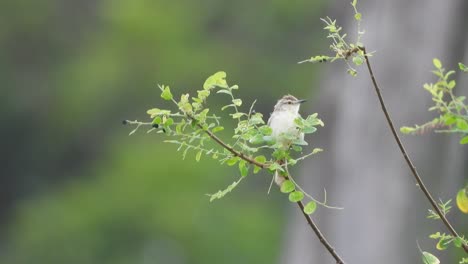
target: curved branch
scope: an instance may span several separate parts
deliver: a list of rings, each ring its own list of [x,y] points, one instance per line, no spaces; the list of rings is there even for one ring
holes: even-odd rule
[[[404,145],[398,135],[392,120],[385,104],[382,96],[381,91],[376,81],[365,47],[359,47],[363,51],[368,71],[372,81],[374,89],[376,93],[383,112],[395,140],[404,158],[419,186],[430,203],[445,225],[449,230],[452,235],[456,237],[460,237],[456,231],[444,215],[429,191],[422,180],[417,171],[405,149]],[[468,253],[468,244],[463,244],[462,246],[465,252]]]

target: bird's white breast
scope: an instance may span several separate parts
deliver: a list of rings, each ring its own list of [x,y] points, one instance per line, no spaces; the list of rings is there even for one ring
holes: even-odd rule
[[[280,134],[285,133],[293,133],[297,131],[294,121],[298,116],[299,118],[299,114],[288,111],[277,111],[279,112],[274,112],[271,116],[269,122],[269,124],[272,129],[272,136],[277,138]]]

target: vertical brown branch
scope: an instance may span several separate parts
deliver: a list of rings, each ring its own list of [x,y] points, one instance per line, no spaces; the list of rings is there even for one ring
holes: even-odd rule
[[[395,140],[404,158],[420,188],[432,206],[452,235],[456,237],[460,237],[443,213],[427,188],[419,175],[398,135],[392,120],[385,104],[382,96],[381,91],[376,81],[365,47],[359,48],[363,51],[368,71],[372,81],[374,89],[376,93],[383,112]],[[468,245],[464,244],[462,246],[465,252],[468,253]]]

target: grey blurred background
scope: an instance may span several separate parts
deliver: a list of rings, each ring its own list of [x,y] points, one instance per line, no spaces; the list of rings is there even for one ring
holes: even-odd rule
[[[0,2],[0,112],[1,129],[0,208],[0,263],[334,263],[316,239],[297,210],[277,190],[267,196],[269,174],[251,176],[223,200],[210,203],[204,194],[222,189],[238,177],[234,168],[224,168],[207,159],[195,164],[194,154],[183,161],[173,146],[162,143],[165,136],[140,132],[128,138],[129,128],[120,126],[121,119],[146,119],[146,109],[162,106],[156,83],[169,84],[175,93],[199,89],[207,76],[219,70],[227,71],[229,83],[240,85],[240,95],[247,104],[258,98],[256,110],[268,116],[277,98],[289,93],[312,101],[302,110],[304,114],[319,112],[327,125],[309,139],[311,146],[325,148],[324,152],[294,171],[307,190],[320,198],[323,188],[327,189],[330,203],[346,208],[339,211],[320,208],[314,216],[325,234],[348,263],[419,263],[417,240],[425,250],[434,251],[434,242],[426,237],[432,232],[445,230],[440,223],[424,218],[429,206],[415,185],[385,123],[364,68],[360,69],[357,79],[348,76],[342,63],[297,65],[296,61],[327,52],[328,43],[319,18],[330,15],[353,33],[352,10],[348,1],[196,1],[136,0],[132,1],[4,0]],[[432,57],[439,57],[447,68],[455,68],[458,61],[466,61],[468,56],[468,2],[464,1],[364,1],[360,4],[368,49],[376,52],[372,61],[390,111],[397,126],[421,123],[433,116],[425,111],[430,105],[430,98],[422,88],[422,83],[431,81]],[[468,154],[455,137],[428,134],[420,137],[403,136],[417,167],[436,197],[451,199],[466,180]],[[454,210],[450,218],[463,234],[468,232],[467,217]],[[457,251],[437,252],[445,263],[452,263]],[[468,94],[466,76],[457,80],[459,94]],[[222,105],[224,100],[214,98],[213,104]],[[228,130],[220,135],[229,138]]]

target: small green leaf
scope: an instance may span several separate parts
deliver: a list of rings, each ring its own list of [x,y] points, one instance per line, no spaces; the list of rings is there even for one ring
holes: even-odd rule
[[[247,114],[240,112],[238,113],[232,114],[232,118],[235,119],[237,119]]]
[[[459,237],[455,237],[453,240],[454,246],[459,248],[462,247],[463,243],[463,240]]]
[[[237,157],[232,157],[226,161],[226,163],[228,166],[232,166],[236,164],[239,160],[239,158]]]
[[[453,89],[456,85],[456,81],[455,80],[451,80],[447,85],[447,86],[449,89]]]
[[[438,242],[436,246],[436,249],[440,250],[444,250],[447,249],[448,245],[450,242],[450,238],[441,238]]]
[[[239,170],[242,177],[246,177],[248,174],[248,167],[245,160],[241,160],[239,163]]]
[[[441,69],[442,67],[442,65],[439,59],[435,58],[433,60],[433,64],[437,69]]]
[[[464,136],[460,141],[459,143],[463,145],[464,144],[468,144],[468,136]]]
[[[256,135],[249,140],[250,143],[255,145],[260,144],[264,142],[263,136],[262,134],[258,134]]]
[[[216,73],[207,78],[203,86],[204,89],[207,90],[213,89],[216,85],[217,86],[225,88],[227,87],[227,83],[225,79],[226,78],[226,74],[224,71],[220,71]]]
[[[236,105],[232,104],[228,104],[230,105],[226,105],[221,108],[222,112],[223,111],[228,108],[230,107],[234,107]]]
[[[258,129],[263,135],[267,135],[267,136],[272,134],[272,130],[270,126],[265,125],[265,126],[258,127],[260,128]]]
[[[463,120],[464,119],[459,118],[456,123],[456,125],[459,130],[468,131],[468,125],[467,121]]]
[[[289,193],[294,191],[295,190],[295,186],[294,183],[289,180],[285,180],[281,185],[280,190],[283,193]]]
[[[456,198],[456,202],[458,207],[463,213],[468,214],[468,187],[466,188],[464,188],[458,191]],[[467,137],[464,138],[467,138],[468,136]]]
[[[356,13],[354,16],[357,21],[360,21],[362,16],[361,13]]]
[[[216,92],[218,93],[224,93],[230,95],[232,95],[232,92],[229,90],[225,89],[221,89]]]
[[[157,125],[161,124],[162,120],[161,116],[157,116],[153,119],[152,123],[153,125]]]
[[[405,126],[400,128],[400,132],[404,134],[410,134],[414,132],[415,130],[414,128]]]
[[[212,133],[214,133],[224,130],[224,127],[220,126],[218,126],[212,129]]]
[[[323,151],[323,149],[319,148],[314,148],[312,152],[313,156],[315,154]]]
[[[197,162],[200,161],[201,155],[202,155],[202,151],[200,150],[196,155],[196,160]]]
[[[357,75],[357,71],[353,69],[349,69],[348,68],[347,73],[354,77],[358,76]]]
[[[260,163],[265,163],[266,161],[266,157],[262,155],[255,157],[254,160]]]
[[[285,171],[284,170],[278,163],[272,163],[268,168],[269,170],[273,172],[277,170],[281,171]]]
[[[165,86],[164,89],[161,94],[161,98],[163,98],[165,100],[172,100],[173,97],[169,86]]]
[[[364,62],[364,58],[363,60],[362,56],[354,56],[352,60],[353,60],[353,63],[357,66],[359,66],[363,64]]]
[[[236,106],[241,106],[242,104],[242,100],[240,99],[236,99],[232,100],[232,103]]]
[[[430,253],[423,251],[422,254],[422,259],[424,264],[440,264],[440,263],[439,259]]]
[[[307,204],[304,208],[304,212],[309,215],[313,214],[315,211],[317,207],[317,205],[315,201],[312,201],[308,203]]]
[[[256,174],[263,168],[256,166],[254,166],[254,168],[253,173]]]
[[[302,151],[302,147],[295,145],[294,146],[293,144],[292,149],[297,152],[301,152]]]
[[[302,192],[298,191],[294,191],[289,194],[289,200],[292,202],[297,202],[301,201],[304,197],[304,194]]]
[[[165,121],[164,125],[168,127],[172,125],[174,122],[175,121],[171,118],[169,118]]]
[[[464,72],[468,72],[468,67],[462,63],[460,63],[462,62],[458,63],[459,69]]]
[[[353,2],[351,3],[353,7],[356,7],[357,3],[357,0],[353,0]]]

